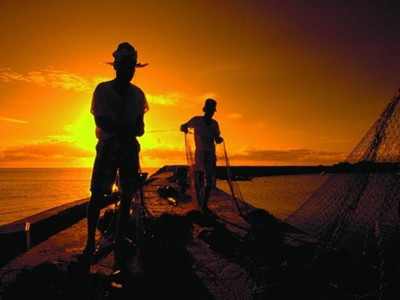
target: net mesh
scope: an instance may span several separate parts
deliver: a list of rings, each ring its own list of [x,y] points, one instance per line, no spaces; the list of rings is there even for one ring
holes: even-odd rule
[[[195,155],[194,151],[195,147],[194,136],[193,132],[189,132],[183,136],[185,136],[185,143],[186,153],[188,172],[188,176],[190,188],[190,192],[192,197],[192,204],[194,209],[199,210],[200,208],[199,204],[201,204],[203,200],[201,199],[204,195],[203,194],[199,194],[196,188],[198,184],[196,181],[195,170]],[[198,202],[201,201],[200,203]]]
[[[229,187],[230,194],[232,198],[233,204],[237,212],[244,220],[248,221],[247,219],[248,207],[242,194],[238,182],[234,178],[232,172],[230,163],[229,158],[227,153],[225,141],[219,145],[217,145],[216,149],[217,161],[217,165],[226,169],[227,174],[226,175],[226,180]]]
[[[226,179],[229,189],[229,193],[232,199],[232,206],[243,219],[246,219],[246,216],[248,208],[245,204],[245,201],[239,187],[238,183],[234,180],[226,148],[225,141],[222,144],[216,145],[216,151],[217,167],[220,167],[226,170]],[[190,130],[185,136],[185,142],[188,171],[188,175],[192,199],[193,209],[199,210],[204,200],[204,188],[200,188],[201,184],[198,182],[198,178],[195,173],[195,151],[194,132]],[[216,186],[215,177],[213,186]]]
[[[361,252],[365,251],[369,247],[376,247],[379,241],[398,244],[400,240],[399,205],[400,193],[400,180],[396,168],[377,169],[371,166],[383,163],[399,164],[400,158],[400,116],[399,93],[395,94],[380,116],[355,148],[346,159],[345,164],[352,166],[366,165],[370,167],[362,169],[358,168],[348,173],[332,174],[318,190],[301,206],[292,214],[285,221],[317,239],[322,243],[329,246],[343,246]]]

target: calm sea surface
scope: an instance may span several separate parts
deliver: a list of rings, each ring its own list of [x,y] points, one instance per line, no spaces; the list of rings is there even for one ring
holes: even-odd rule
[[[281,176],[259,177],[254,178],[250,181],[236,181],[237,184],[244,200],[255,207],[265,209],[276,217],[283,220],[298,208],[306,200],[325,182],[329,175],[322,176],[318,174],[306,175],[291,175]],[[229,187],[226,181],[217,181],[217,187],[229,193]]]
[[[92,168],[40,168],[18,169],[0,169],[0,225],[9,223],[20,219],[63,204],[90,197],[90,183]],[[154,173],[159,168],[143,168],[144,172]]]
[[[40,168],[36,169],[0,169],[0,225],[9,223],[66,203],[90,197],[89,189],[91,173],[91,168],[73,169],[69,168],[53,168],[45,169]],[[242,181],[238,182],[240,190],[245,201],[256,207],[265,209],[278,218],[284,219],[300,205],[326,180],[328,176],[314,175],[294,175],[290,176],[279,176],[255,178],[251,181]],[[218,181],[218,187],[224,190],[229,191],[226,181]],[[154,173],[158,168],[143,168],[144,172]]]

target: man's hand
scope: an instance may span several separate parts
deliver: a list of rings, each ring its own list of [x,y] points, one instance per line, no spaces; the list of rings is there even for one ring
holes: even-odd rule
[[[219,144],[223,142],[223,138],[219,136],[218,138],[217,136],[215,140],[217,144]]]
[[[135,135],[139,137],[143,136],[144,132],[144,127],[140,127],[136,129],[136,131]]]
[[[134,136],[136,132],[136,126],[133,125],[135,124],[129,123],[125,123],[120,125],[120,128],[119,132],[121,136],[126,137]]]
[[[187,134],[188,132],[188,126],[184,124],[180,126],[180,131],[181,131]]]
[[[144,133],[144,126],[145,128],[143,116],[140,116],[137,120],[135,136],[139,136],[140,138]]]

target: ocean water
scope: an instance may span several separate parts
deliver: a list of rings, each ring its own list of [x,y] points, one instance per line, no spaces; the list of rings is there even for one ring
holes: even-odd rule
[[[89,188],[92,168],[51,168],[47,169],[37,168],[30,169],[0,169],[0,225],[6,224],[63,204],[90,197]],[[251,181],[241,181],[237,182],[240,190],[245,201],[254,206],[268,211],[278,218],[284,219],[307,199],[325,181],[328,176],[314,175],[293,175],[289,176],[276,176],[255,178]],[[225,191],[230,192],[226,181],[218,181],[217,186]],[[144,172],[154,173],[159,168],[143,168]]]
[[[293,212],[302,204],[325,182],[329,175],[311,174],[305,175],[291,175],[279,176],[257,177],[254,178],[250,181],[238,181],[236,182],[242,196],[243,200],[255,207],[267,210],[271,214],[280,219],[283,220]],[[230,190],[227,181],[217,180],[217,187],[230,194]]]
[[[90,197],[90,183],[92,168],[18,168],[0,169],[0,225],[7,224],[51,208],[67,203]],[[159,168],[143,168],[144,172],[154,173]]]

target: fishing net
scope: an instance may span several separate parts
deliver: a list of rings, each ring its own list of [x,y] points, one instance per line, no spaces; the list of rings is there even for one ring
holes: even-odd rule
[[[138,181],[139,186],[134,194],[130,204],[130,209],[129,218],[123,232],[123,238],[117,239],[119,213],[120,209],[120,193],[119,176],[117,173],[116,181],[113,189],[117,196],[113,208],[108,208],[98,222],[97,228],[101,231],[101,237],[98,243],[95,254],[92,260],[92,268],[96,271],[100,271],[106,274],[113,273],[114,271],[123,267],[127,269],[133,266],[140,267],[142,256],[142,249],[144,246],[144,236],[146,231],[144,227],[144,221],[151,217],[145,205],[143,190],[147,177],[148,173],[139,172]],[[115,243],[118,239],[118,245]]]
[[[243,219],[247,220],[247,215],[249,207],[244,198],[239,186],[238,181],[235,180],[235,176],[232,171],[229,159],[227,152],[225,141],[224,140],[221,144],[217,145],[216,149],[217,159],[217,166],[226,170],[226,174],[222,177],[226,178],[226,182],[229,188],[229,191],[232,198],[234,207],[236,208],[238,213]]]
[[[317,239],[323,244],[329,246],[343,246],[362,254],[366,249],[383,245],[399,244],[400,238],[399,206],[400,194],[400,180],[396,170],[400,159],[400,116],[399,93],[395,94],[380,116],[342,165],[347,168],[345,173],[332,174],[318,190],[299,208],[292,214],[285,221]]]
[[[186,153],[188,172],[188,176],[190,188],[190,192],[192,197],[192,204],[194,208],[198,210],[203,202],[204,191],[198,189],[199,183],[196,177],[195,166],[195,155],[194,151],[195,149],[194,136],[193,132],[188,132],[185,136],[185,143]]]
[[[234,179],[231,169],[226,149],[225,141],[217,146],[216,147],[217,168],[225,170],[219,173],[226,180],[230,194],[232,198],[232,206],[237,210],[238,214],[245,219],[245,215],[243,211],[245,208],[245,201],[240,190],[238,183]],[[202,205],[204,201],[204,184],[199,182],[199,178],[196,173],[195,162],[195,150],[194,133],[190,130],[185,136],[186,155],[188,170],[188,175],[193,204],[196,209],[199,209]],[[212,186],[216,188],[216,174],[214,174]]]

